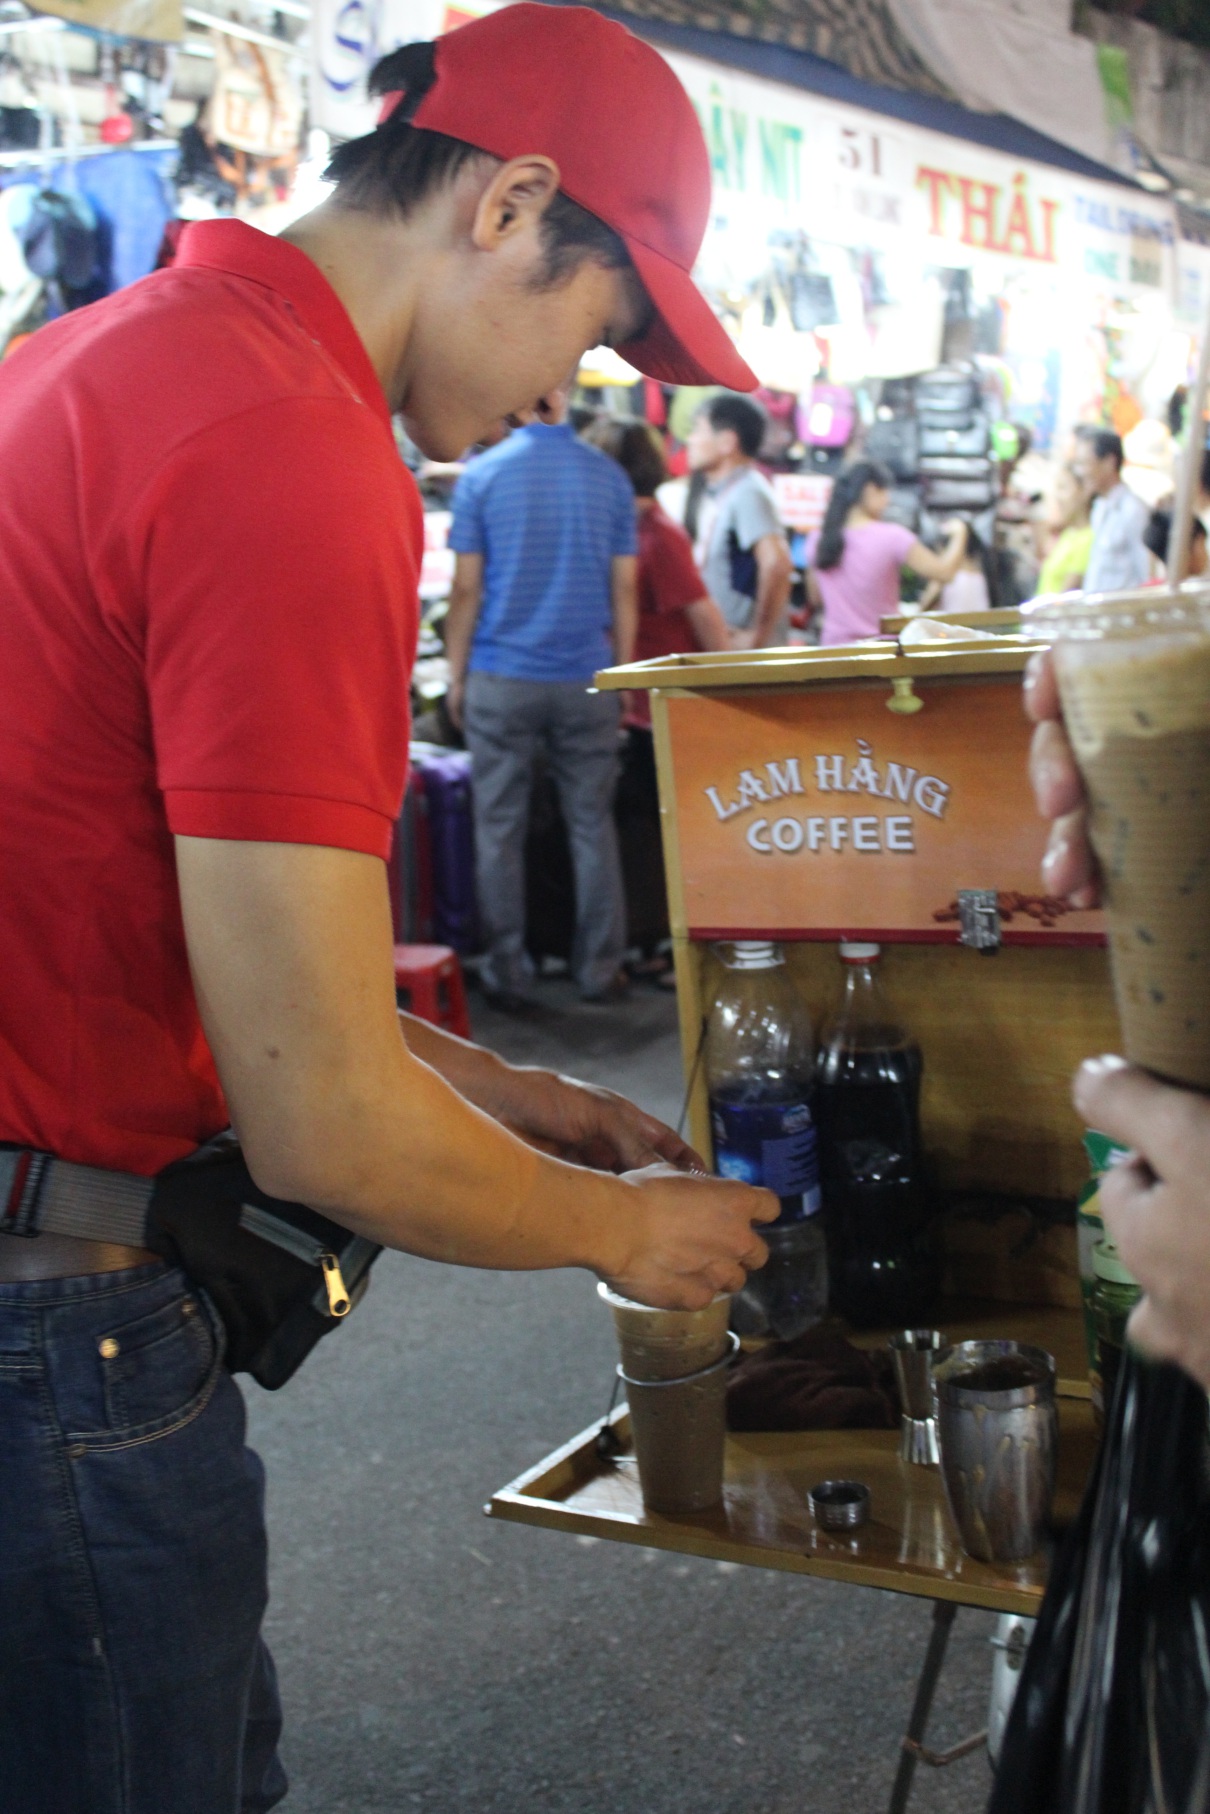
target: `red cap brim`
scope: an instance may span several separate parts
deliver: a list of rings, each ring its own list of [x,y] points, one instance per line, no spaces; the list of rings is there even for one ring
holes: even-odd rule
[[[647,376],[665,383],[700,386],[721,385],[738,392],[756,390],[759,381],[739,353],[720,321],[684,270],[669,259],[623,233],[631,257],[657,315],[642,337],[617,348],[622,357]]]

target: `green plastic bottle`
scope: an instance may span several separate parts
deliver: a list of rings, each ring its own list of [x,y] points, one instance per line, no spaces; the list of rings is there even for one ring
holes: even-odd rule
[[[1103,1419],[1108,1408],[1112,1406],[1118,1372],[1127,1343],[1126,1328],[1131,1313],[1142,1296],[1142,1289],[1123,1263],[1113,1242],[1107,1238],[1094,1248],[1093,1265],[1095,1278],[1092,1305],[1097,1337],[1097,1368],[1092,1380],[1092,1401],[1098,1416]]]

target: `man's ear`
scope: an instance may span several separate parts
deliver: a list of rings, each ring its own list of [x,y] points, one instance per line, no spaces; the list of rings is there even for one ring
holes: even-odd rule
[[[472,227],[472,241],[478,250],[493,250],[519,231],[536,226],[558,192],[560,180],[559,167],[549,158],[538,154],[513,159],[497,167],[478,202]]]

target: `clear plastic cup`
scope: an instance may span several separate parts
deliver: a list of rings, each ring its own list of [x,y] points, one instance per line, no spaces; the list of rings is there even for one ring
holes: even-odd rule
[[[725,1294],[716,1297],[708,1306],[698,1311],[660,1310],[627,1299],[600,1282],[597,1294],[611,1306],[624,1374],[635,1381],[657,1381],[686,1377],[711,1365],[726,1354],[731,1298]]]
[[[1166,1078],[1204,1090],[1210,1089],[1210,586],[1189,586],[1116,593],[1063,595],[1042,606],[1029,618],[1033,633],[1052,643],[1066,725],[1091,803],[1090,832],[1103,875],[1115,990],[1127,1057]]]

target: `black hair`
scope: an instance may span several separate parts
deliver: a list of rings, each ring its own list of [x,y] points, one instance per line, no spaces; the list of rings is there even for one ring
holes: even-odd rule
[[[636,418],[602,417],[586,431],[584,438],[617,461],[629,478],[638,498],[651,498],[668,476],[664,452],[654,429],[647,423]]]
[[[379,60],[372,69],[367,84],[371,96],[403,95],[388,117],[371,132],[337,147],[323,175],[336,185],[334,204],[351,211],[406,218],[433,194],[452,183],[463,169],[478,160],[500,161],[467,142],[411,124],[412,115],[436,78],[434,43],[408,43]],[[560,192],[553,197],[540,222],[545,260],[539,287],[554,289],[590,259],[610,268],[624,269],[631,264],[623,239],[597,217]]]
[[[1172,514],[1170,510],[1161,508],[1153,511],[1143,533],[1143,541],[1148,550],[1160,561],[1167,563],[1172,527]],[[1205,537],[1206,529],[1195,515],[1192,526],[1191,541],[1196,541],[1199,537]]]
[[[1205,494],[1210,494],[1210,447],[1207,447],[1203,452],[1200,470],[1200,489]]]
[[[765,410],[751,398],[740,393],[723,393],[706,400],[702,410],[715,432],[730,430],[735,433],[741,452],[748,458],[754,458],[759,451],[765,436],[768,420]]]
[[[827,571],[836,567],[842,559],[844,550],[844,526],[850,510],[857,504],[869,484],[889,491],[894,479],[888,468],[877,461],[861,460],[843,470],[834,483],[817,544],[813,564],[818,570]]]
[[[1122,438],[1115,431],[1100,429],[1087,436],[1096,459],[1113,458],[1120,473],[1125,458]]]

